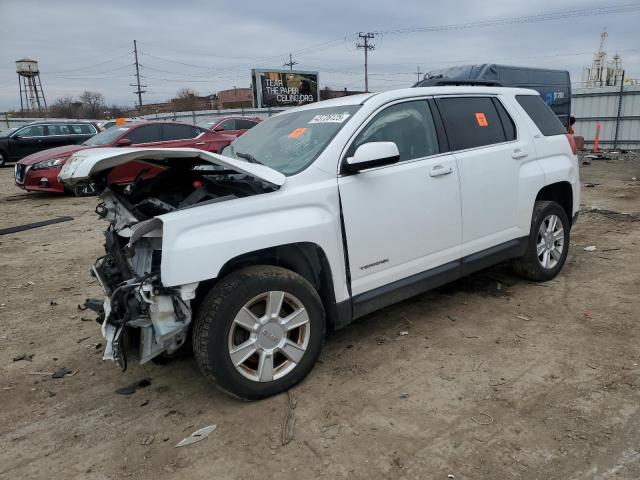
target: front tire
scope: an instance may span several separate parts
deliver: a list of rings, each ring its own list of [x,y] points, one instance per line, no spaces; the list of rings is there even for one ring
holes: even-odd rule
[[[561,270],[566,260],[568,254],[571,224],[564,209],[558,203],[551,201],[537,201],[534,205],[530,233],[525,254],[513,262],[514,270],[522,277],[535,281],[547,281],[553,279]]]
[[[7,161],[7,156],[4,152],[0,151],[0,168],[4,167]]]
[[[311,370],[317,361],[321,350],[326,328],[325,313],[320,297],[311,284],[298,274],[280,267],[266,266],[252,266],[237,271],[224,278],[206,295],[196,315],[193,330],[193,346],[195,359],[204,376],[226,391],[243,399],[254,400],[270,396],[287,390],[302,380]]]

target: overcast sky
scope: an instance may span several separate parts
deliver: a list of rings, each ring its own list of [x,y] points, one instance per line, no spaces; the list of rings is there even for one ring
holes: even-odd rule
[[[356,49],[354,33],[449,25],[634,3],[630,0],[614,2],[540,0],[533,2],[459,0],[455,2],[426,2],[419,0],[396,0],[389,2],[351,0],[243,2],[231,1],[180,0],[128,1],[66,0],[62,1],[0,0],[0,112],[20,107],[14,60],[26,57],[39,61],[44,91],[49,105],[62,95],[77,95],[85,90],[101,91],[109,104],[133,105],[136,99],[129,84],[134,82],[133,39],[138,41],[143,82],[147,86],[143,101],[148,103],[165,101],[183,87],[190,87],[204,95],[235,86],[249,87],[251,67],[281,67],[292,50],[299,69],[319,70],[321,87],[363,89],[363,52]],[[611,57],[618,50],[628,77],[640,78],[640,9],[623,13],[577,17],[538,22],[379,35],[374,41],[376,47],[370,56],[370,90],[380,90],[411,85],[417,78],[416,70],[426,71],[453,65],[490,62],[568,69],[574,82],[580,81],[582,66],[590,64],[603,27],[610,33],[605,46]]]

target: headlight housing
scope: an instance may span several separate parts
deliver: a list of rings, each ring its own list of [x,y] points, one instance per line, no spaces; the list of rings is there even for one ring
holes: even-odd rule
[[[60,157],[47,160],[34,164],[31,168],[32,170],[36,170],[52,168],[60,168],[67,159],[67,157]]]

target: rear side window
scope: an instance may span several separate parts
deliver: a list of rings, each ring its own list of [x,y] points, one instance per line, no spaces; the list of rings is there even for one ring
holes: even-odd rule
[[[193,126],[185,125],[162,125],[163,135],[163,139],[166,141],[195,138],[197,136],[201,133],[201,130]]]
[[[460,150],[500,143],[507,141],[507,136],[503,127],[502,121],[491,97],[456,97],[452,98],[437,98],[437,104],[441,114],[452,150]]]
[[[433,118],[428,104],[426,100],[410,101],[393,105],[378,113],[373,119],[358,135],[345,156],[350,157],[354,155],[356,149],[361,145],[372,142],[394,142],[397,146],[400,153],[400,161],[410,160],[425,157],[439,153],[439,146]]]
[[[540,131],[545,136],[562,135],[567,133],[565,128],[557,117],[539,95],[516,95],[516,99],[536,125]]]
[[[158,142],[162,141],[162,137],[160,125],[149,125],[143,126],[130,130],[128,134],[124,138],[131,140],[132,144],[138,144]]]
[[[73,124],[75,125],[70,125],[70,127],[73,131],[74,134],[92,135],[96,133],[95,129],[92,125],[84,124]]]

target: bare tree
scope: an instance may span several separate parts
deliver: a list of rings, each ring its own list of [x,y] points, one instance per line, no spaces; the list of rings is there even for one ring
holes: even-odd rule
[[[104,97],[101,93],[92,91],[85,91],[78,97],[83,107],[83,116],[86,118],[101,118],[103,115],[106,107]]]
[[[52,117],[65,118],[78,118],[80,115],[80,111],[82,107],[82,104],[74,99],[72,96],[67,95],[59,98],[52,104],[49,110]]]
[[[198,104],[198,93],[194,90],[190,88],[183,88],[177,91],[176,97],[170,101],[175,105],[176,110],[180,110],[187,111],[195,110]]]

